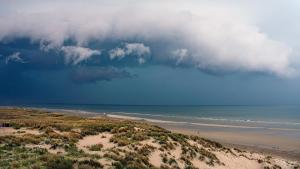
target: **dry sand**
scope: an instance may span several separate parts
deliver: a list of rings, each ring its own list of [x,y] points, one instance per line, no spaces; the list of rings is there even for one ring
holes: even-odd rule
[[[0,127],[0,136],[11,135],[17,135],[30,134],[37,135],[41,134],[39,130],[35,130],[26,128],[19,129],[15,129],[11,127]]]
[[[292,139],[290,138],[274,137],[271,135],[266,135],[265,133],[251,132],[241,132],[225,131],[220,129],[219,131],[208,131],[199,129],[199,130],[174,126],[173,124],[164,124],[158,123],[154,125],[160,126],[169,130],[175,132],[191,135],[198,135],[202,137],[210,139],[221,143],[227,146],[232,147],[240,148],[249,151],[274,156],[281,157],[293,160],[300,161],[300,140]]]
[[[108,149],[117,146],[109,141],[112,136],[112,134],[108,133],[101,133],[101,134],[89,136],[87,136],[80,140],[79,141],[77,144],[77,146],[80,150],[81,149],[86,152],[91,152],[88,149],[88,147],[93,146],[91,145],[101,144],[103,145],[103,149]]]

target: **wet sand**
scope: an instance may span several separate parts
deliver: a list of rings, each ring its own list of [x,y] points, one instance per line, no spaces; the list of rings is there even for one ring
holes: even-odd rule
[[[277,131],[259,131],[251,130],[229,129],[225,129],[221,127],[201,127],[197,126],[197,128],[193,127],[175,124],[163,123],[151,123],[175,132],[186,134],[196,135],[219,142],[227,146],[232,147],[240,148],[241,149],[273,156],[282,157],[289,159],[300,161],[300,140],[296,137],[283,137],[283,134],[277,135]]]

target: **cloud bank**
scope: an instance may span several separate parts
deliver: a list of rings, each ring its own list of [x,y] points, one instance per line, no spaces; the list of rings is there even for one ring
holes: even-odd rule
[[[0,4],[8,9],[0,13],[0,42],[7,43],[19,38],[29,38],[33,43],[46,44],[41,46],[42,49],[59,49],[63,52],[66,63],[75,65],[88,59],[92,56],[102,54],[97,48],[90,49],[89,45],[95,42],[112,42],[116,46],[105,49],[111,60],[118,59],[122,60],[128,56],[136,56],[139,64],[147,62],[147,59],[151,60],[149,64],[181,65],[209,71],[233,72],[237,71],[248,72],[259,72],[284,76],[291,76],[295,70],[290,66],[290,56],[293,50],[284,43],[271,38],[254,24],[240,17],[240,13],[227,10],[222,10],[208,6],[198,6],[197,10],[190,8],[185,9],[181,8],[183,2],[177,3],[170,9],[167,3],[160,1],[154,1],[150,4],[141,2],[134,5],[129,5],[120,1],[109,2],[103,1],[94,1],[84,4],[80,1],[48,1],[44,3],[36,1],[29,1],[29,5],[25,5],[21,2],[13,8],[7,0]],[[99,79],[101,72],[96,75],[89,79]],[[75,46],[65,45],[70,41],[74,42]],[[84,78],[74,78],[79,80]]]

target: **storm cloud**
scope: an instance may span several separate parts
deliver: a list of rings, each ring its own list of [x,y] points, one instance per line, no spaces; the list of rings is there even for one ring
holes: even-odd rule
[[[98,55],[100,59],[104,53],[112,59],[125,57],[135,55],[139,66],[141,63],[155,64],[174,65],[178,66],[183,65],[205,71],[258,72],[277,75],[283,77],[292,76],[296,70],[291,65],[292,48],[285,43],[271,38],[251,21],[241,17],[239,12],[227,8],[215,7],[206,3],[195,8],[182,8],[184,1],[178,1],[169,9],[170,1],[154,1],[150,3],[137,2],[133,5],[119,1],[108,2],[104,1],[93,1],[89,3],[82,3],[83,1],[47,1],[47,3],[36,1],[20,2],[2,1],[1,5],[3,9],[0,14],[0,42],[9,43],[20,38],[29,38],[33,44],[41,44],[39,49],[45,51],[54,50],[63,52],[66,63],[75,65],[83,61],[88,62],[92,56]],[[100,45],[108,41],[115,45],[106,48]],[[96,42],[101,44],[93,48],[89,47]],[[73,42],[71,46],[67,43]]]
[[[300,16],[300,2],[296,1],[253,0],[249,1],[223,0],[153,0],[149,1],[139,0],[91,0],[87,2],[83,0],[25,0],[0,0],[0,103],[35,102],[134,104],[207,104],[244,104],[300,104],[299,76],[300,60],[299,56],[300,52],[300,25],[298,21]]]

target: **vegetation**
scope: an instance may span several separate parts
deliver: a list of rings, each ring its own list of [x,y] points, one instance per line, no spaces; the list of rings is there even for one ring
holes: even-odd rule
[[[98,162],[94,160],[82,160],[84,161],[79,161],[78,164],[78,169],[102,169],[103,167],[103,165],[102,165]]]
[[[69,159],[67,159],[61,156],[57,156],[59,157],[55,157],[49,160],[46,164],[46,168],[49,169],[72,169],[73,167],[73,161]]]
[[[153,169],[157,168],[150,162],[151,154],[158,151],[160,155],[162,165],[159,167],[165,169],[175,169],[180,168],[179,163],[183,164],[185,169],[196,169],[192,161],[198,161],[209,166],[220,165],[224,165],[211,150],[235,154],[232,150],[224,147],[219,143],[196,136],[189,136],[177,133],[173,133],[160,127],[144,123],[101,117],[98,118],[77,116],[37,110],[15,108],[13,109],[0,109],[0,126],[7,128],[13,128],[16,132],[8,134],[0,134],[0,168],[25,168],[66,169],[70,168],[87,169],[101,169],[107,167],[119,169]],[[101,135],[100,139],[107,139],[114,147],[106,147],[101,143],[93,144],[86,147],[86,149],[78,147],[78,141],[92,135],[96,136]],[[175,157],[171,152],[176,150],[180,150],[179,157]],[[26,132],[27,130],[38,131],[38,134],[31,132]],[[267,160],[259,161],[263,165],[265,161],[270,161],[268,156]],[[238,153],[244,153],[242,150],[234,149]],[[109,133],[112,135],[108,138],[104,133]],[[273,168],[280,168],[273,164]],[[148,141],[148,143],[142,143],[143,141]]]
[[[101,151],[101,150],[103,147],[103,145],[101,144],[96,144],[89,147],[90,152],[91,151]]]

